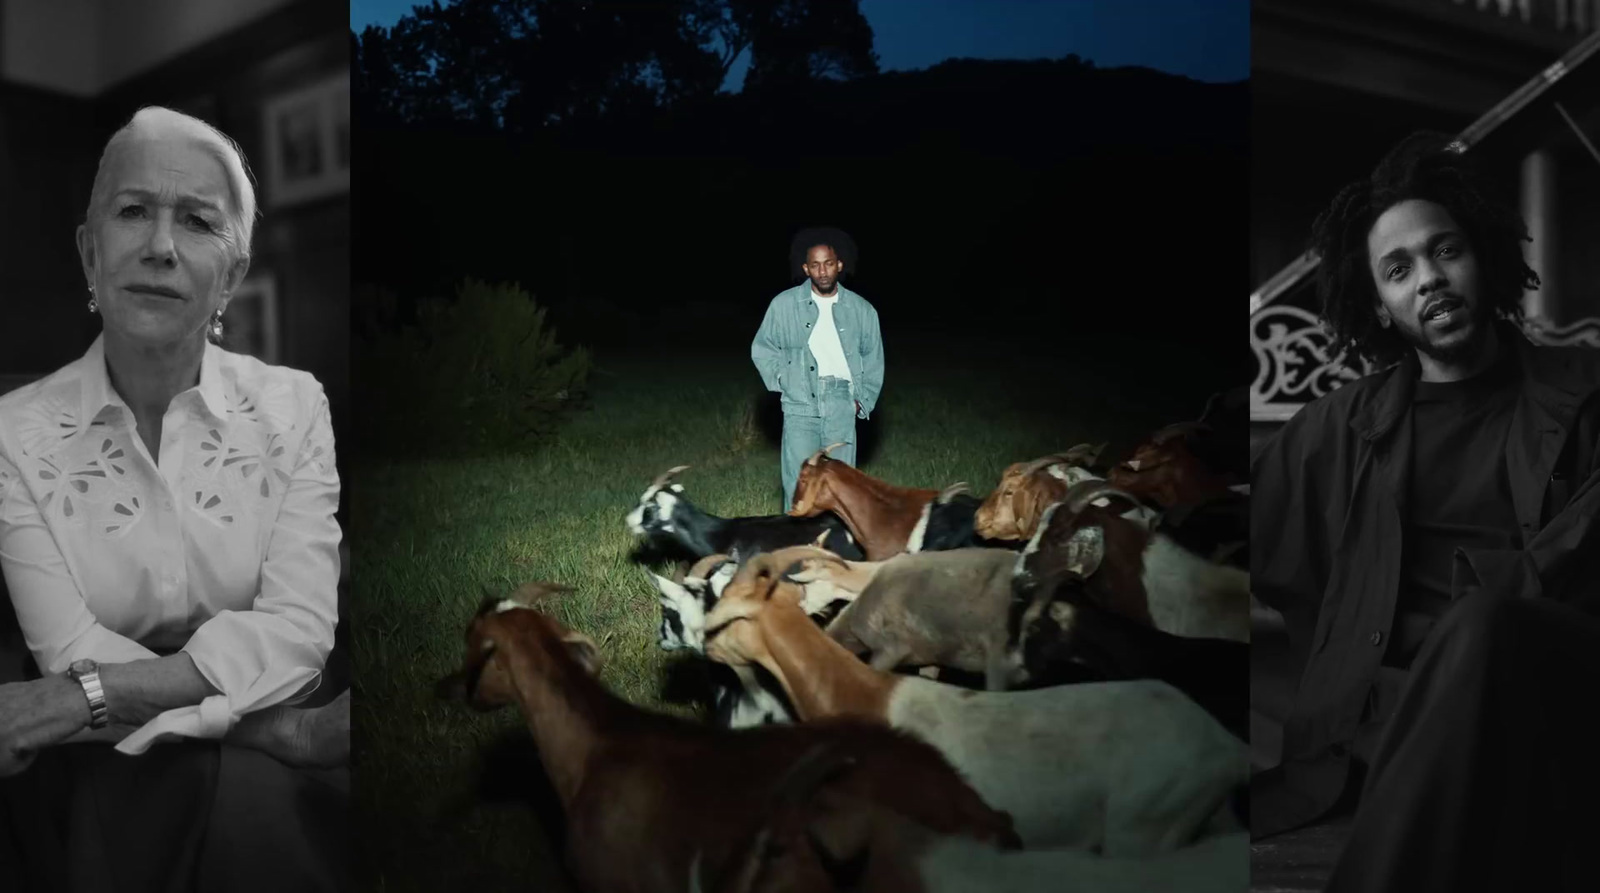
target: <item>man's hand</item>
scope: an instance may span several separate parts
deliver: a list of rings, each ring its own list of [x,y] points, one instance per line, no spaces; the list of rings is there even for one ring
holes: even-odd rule
[[[861,405],[859,401],[855,401],[855,406],[857,415],[861,414]]]

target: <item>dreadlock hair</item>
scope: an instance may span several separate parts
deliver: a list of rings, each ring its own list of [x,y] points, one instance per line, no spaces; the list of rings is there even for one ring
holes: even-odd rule
[[[1441,133],[1419,132],[1405,138],[1383,158],[1368,178],[1347,184],[1313,223],[1310,250],[1321,259],[1315,279],[1324,324],[1332,331],[1335,351],[1350,350],[1384,367],[1400,359],[1410,347],[1396,330],[1380,326],[1376,310],[1378,295],[1367,255],[1367,238],[1378,217],[1396,204],[1417,198],[1442,206],[1461,229],[1478,262],[1478,270],[1490,308],[1517,322],[1522,318],[1521,300],[1524,289],[1538,288],[1540,279],[1523,259],[1521,243],[1532,240],[1518,211],[1494,198],[1480,171],[1463,156],[1461,148]]]
[[[818,245],[827,245],[832,249],[837,257],[845,266],[840,278],[856,269],[857,257],[856,245],[849,235],[839,229],[832,227],[807,227],[796,234],[790,245],[790,267],[791,275],[798,273],[805,263],[810,249]],[[799,278],[805,278],[803,273]]]

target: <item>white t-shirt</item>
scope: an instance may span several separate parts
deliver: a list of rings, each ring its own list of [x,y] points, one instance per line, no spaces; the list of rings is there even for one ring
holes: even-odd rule
[[[833,310],[838,300],[838,292],[830,297],[823,297],[813,291],[811,296],[819,309],[818,319],[814,325],[808,342],[811,351],[817,362],[817,374],[821,377],[833,377],[850,380],[851,376],[833,316]]]

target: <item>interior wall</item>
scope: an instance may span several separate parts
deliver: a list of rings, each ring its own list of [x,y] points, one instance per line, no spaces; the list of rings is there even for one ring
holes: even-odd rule
[[[114,85],[170,61],[191,50],[290,4],[291,0],[141,0],[6,0],[0,11],[0,79],[78,97],[94,97]]]
[[[274,10],[289,5],[291,0],[170,0],[98,0],[99,27],[98,56],[100,89],[105,89],[176,58],[185,52],[246,25]]]
[[[6,0],[0,8],[0,80],[42,88],[70,96],[89,97],[98,91],[97,31],[96,27],[98,0]]]

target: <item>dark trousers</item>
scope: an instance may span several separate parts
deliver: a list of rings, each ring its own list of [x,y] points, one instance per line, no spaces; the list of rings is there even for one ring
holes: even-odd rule
[[[1339,893],[1416,893],[1469,890],[1600,890],[1600,867],[1589,828],[1600,796],[1600,742],[1591,730],[1596,691],[1600,689],[1600,619],[1559,602],[1473,595],[1451,606],[1413,663],[1408,684],[1374,752],[1351,833],[1327,889]]]
[[[161,743],[139,757],[124,756],[105,744],[68,745],[44,750],[28,771],[0,782],[0,891],[23,893],[102,891],[112,893],[252,893],[256,891],[337,891],[349,888],[348,771],[302,772],[256,751],[205,741]]]

